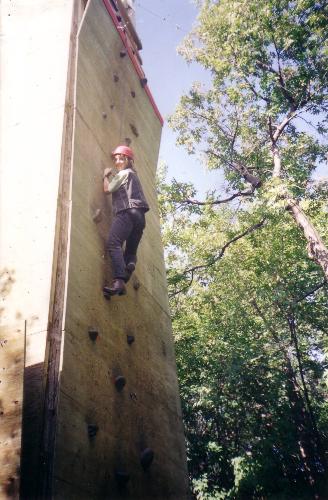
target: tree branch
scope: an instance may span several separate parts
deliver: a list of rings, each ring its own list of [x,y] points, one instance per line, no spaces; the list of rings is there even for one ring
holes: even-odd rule
[[[292,301],[292,305],[295,305],[304,300],[318,290],[324,287],[328,284],[326,279],[320,283],[310,290],[306,292],[301,297],[297,298],[296,298]]]
[[[265,317],[263,312],[261,310],[256,300],[257,299],[253,299],[252,298],[251,303],[254,309],[257,314],[262,320],[267,329],[269,330],[276,343],[279,345],[283,345],[279,338],[275,330],[270,324]],[[284,347],[284,355],[285,353],[285,345]]]
[[[232,244],[251,233],[260,228],[265,224],[266,220],[265,218],[258,223],[251,226],[242,233],[236,236],[223,245],[219,253],[208,262],[210,263],[203,264],[187,269],[178,276],[181,278],[191,273],[191,278],[188,284],[181,289],[169,295],[170,298],[174,296],[188,288],[189,288],[193,281],[194,275],[195,272],[209,267],[213,265],[222,258],[227,248]]]
[[[286,85],[281,73],[262,61],[257,60],[256,62],[257,66],[261,69],[269,72],[273,74],[277,77],[278,82],[282,92],[287,100],[290,104],[292,111],[294,111],[298,108],[293,97],[288,90],[287,91]]]
[[[288,124],[298,113],[295,111],[291,110],[289,112],[285,118],[275,130],[275,132],[273,135],[272,139],[275,144],[278,140],[283,131]]]
[[[205,150],[204,153],[207,154],[211,155],[221,160],[226,161],[227,165],[234,170],[240,174],[245,180],[251,184],[254,189],[260,187],[262,183],[262,181],[257,177],[250,173],[248,169],[242,164],[240,162],[234,161],[235,162],[226,160],[223,156],[211,150]]]
[[[245,75],[243,74],[242,76],[245,82],[248,86],[256,98],[263,100],[265,102],[270,105],[271,103],[270,99],[260,94],[255,88],[249,81]]]
[[[211,201],[201,201],[189,199],[183,200],[182,203],[196,205],[202,206],[207,205],[214,205],[223,204],[233,200],[234,199],[241,196],[251,196],[254,192],[254,188],[253,188],[246,191],[240,191],[231,195],[230,197],[223,199]]]

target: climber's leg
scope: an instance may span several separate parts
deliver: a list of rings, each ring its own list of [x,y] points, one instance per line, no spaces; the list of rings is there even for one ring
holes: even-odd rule
[[[138,246],[142,237],[143,231],[145,227],[145,214],[143,209],[131,208],[127,212],[132,223],[133,227],[126,241],[126,246],[124,255],[124,259],[126,264],[126,268],[129,274],[130,274],[134,271],[137,260],[137,252]]]
[[[107,247],[112,263],[113,276],[114,280],[111,286],[106,288],[109,294],[125,294],[125,287],[124,282],[127,278],[126,265],[123,255],[122,247],[124,242],[129,236],[133,229],[133,224],[126,211],[118,213],[114,218],[110,230]]]

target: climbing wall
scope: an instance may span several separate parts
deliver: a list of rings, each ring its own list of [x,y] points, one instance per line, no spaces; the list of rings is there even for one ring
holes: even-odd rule
[[[71,191],[71,210],[64,318],[61,346],[58,390],[53,397],[58,401],[53,476],[55,498],[78,498],[187,499],[187,478],[184,440],[169,311],[156,195],[155,174],[162,123],[147,86],[123,40],[112,16],[111,4],[102,0],[92,0],[87,6],[78,36],[78,41]],[[102,181],[103,168],[111,165],[110,152],[119,143],[128,143],[134,149],[136,167],[151,209],[146,216],[147,225],[138,253],[137,269],[127,286],[127,296],[105,300],[101,288],[111,280],[110,264],[104,249],[112,215],[110,199],[103,194]]]

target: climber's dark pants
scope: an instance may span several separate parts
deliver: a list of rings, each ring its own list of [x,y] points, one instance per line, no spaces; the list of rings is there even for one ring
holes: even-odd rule
[[[131,262],[136,263],[137,259],[136,255],[138,246],[140,242],[145,226],[145,213],[143,209],[137,208],[132,208],[120,212],[114,217],[109,234],[107,246],[112,262],[113,276],[114,280],[118,278],[123,279],[127,279],[126,264]],[[123,243],[126,242],[125,250],[123,255]]]

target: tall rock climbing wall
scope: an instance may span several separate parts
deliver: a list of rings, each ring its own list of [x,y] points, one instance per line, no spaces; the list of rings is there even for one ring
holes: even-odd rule
[[[172,339],[156,196],[155,175],[161,129],[160,120],[122,43],[104,2],[97,0],[88,5],[78,36],[78,44],[72,180],[72,206],[65,320],[60,377],[56,450],[54,465],[55,495],[68,498],[81,495],[90,498],[118,497],[122,492],[132,499],[186,498],[186,474],[183,435]],[[151,208],[147,216],[147,225],[138,256],[137,271],[129,283],[127,297],[116,297],[108,301],[103,297],[102,288],[111,278],[110,267],[105,250],[106,239],[111,218],[110,202],[102,191],[102,171],[110,162],[110,152],[117,144],[126,142],[134,149],[137,170]]]
[[[64,330],[63,334],[54,465],[55,495],[59,498],[117,498],[122,494],[131,499],[184,499],[187,493],[184,442],[167,296],[166,283],[156,195],[155,176],[162,123],[124,46],[103,0],[94,0],[88,4],[78,35],[78,42],[71,198],[72,204],[69,240],[69,255]],[[110,153],[115,146],[126,141],[135,151],[135,164],[151,209],[146,216],[147,225],[138,254],[137,270],[127,287],[126,297],[115,297],[108,301],[103,297],[102,288],[111,278],[110,264],[106,254],[106,239],[112,215],[109,198],[103,194],[102,175],[104,167],[111,165]]]
[[[95,498],[162,499],[182,500],[188,497],[185,449],[170,319],[156,194],[155,177],[162,123],[141,68],[135,42],[128,34],[117,8],[122,3],[108,0],[89,0],[81,21],[76,13],[85,2],[73,2],[73,24],[69,59],[67,45],[64,59],[69,68],[64,106],[53,122],[53,129],[63,131],[61,150],[56,149],[56,164],[45,186],[50,192],[51,214],[55,213],[52,198],[58,192],[58,207],[55,223],[49,232],[48,246],[55,245],[52,257],[45,256],[48,271],[51,263],[51,279],[42,280],[43,299],[49,306],[42,308],[42,318],[48,317],[48,324],[35,329],[35,342],[41,331],[43,336],[35,346],[40,358],[30,369],[43,367],[44,383],[29,393],[25,403],[25,427],[23,422],[23,493],[28,497],[71,499]],[[127,295],[106,300],[102,292],[103,286],[111,281],[111,267],[106,251],[106,240],[112,216],[110,197],[103,194],[102,179],[103,168],[111,165],[110,152],[116,145],[126,143],[134,150],[136,168],[151,209],[146,215],[146,228],[138,253],[137,269],[127,286]],[[33,275],[29,277],[34,298],[30,313],[37,307],[38,283],[33,283]],[[42,418],[29,419],[29,406],[43,409]],[[67,23],[70,2],[48,2],[62,5],[63,22]],[[39,311],[31,317],[40,324]],[[68,40],[68,30],[58,44]],[[47,334],[46,350],[43,343],[45,330]],[[26,349],[32,357],[32,344]],[[24,230],[34,226],[31,220]],[[73,32],[79,26],[77,39]],[[58,71],[63,71],[58,58]],[[41,228],[37,221],[34,228]],[[25,319],[25,311],[19,317]]]

